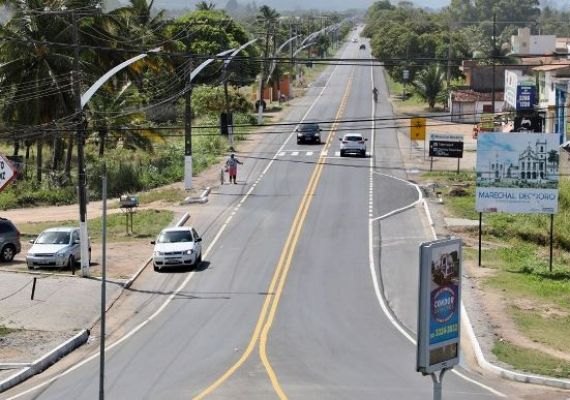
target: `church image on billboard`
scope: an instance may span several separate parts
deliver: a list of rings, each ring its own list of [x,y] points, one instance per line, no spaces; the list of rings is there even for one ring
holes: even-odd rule
[[[488,134],[482,135],[479,139],[477,150],[477,187],[501,187],[558,188],[558,169],[559,163],[558,140],[557,135],[522,134]]]

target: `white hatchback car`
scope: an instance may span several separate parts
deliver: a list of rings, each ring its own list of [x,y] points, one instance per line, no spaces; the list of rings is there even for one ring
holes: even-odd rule
[[[35,240],[31,240],[32,246],[29,250],[26,256],[27,265],[29,269],[45,267],[54,267],[58,268],[65,267],[73,269],[77,263],[81,260],[80,241],[80,232],[79,228],[71,227],[59,227],[44,230]],[[91,246],[89,243],[89,264],[91,261]]]
[[[348,154],[355,154],[365,158],[366,154],[366,142],[368,139],[363,137],[361,134],[346,134],[341,138],[338,139],[341,141],[340,148],[340,156],[343,157]]]
[[[166,228],[162,230],[155,241],[150,242],[154,244],[153,259],[153,265],[155,272],[167,267],[190,267],[195,267],[199,266],[202,260],[202,239],[193,227],[175,227],[173,228]]]

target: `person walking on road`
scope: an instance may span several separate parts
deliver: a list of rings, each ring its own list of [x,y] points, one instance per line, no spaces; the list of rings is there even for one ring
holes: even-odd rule
[[[238,160],[232,152],[229,159],[226,162],[226,167],[228,171],[229,175],[229,180],[231,184],[233,178],[233,184],[237,184],[236,180],[237,174],[237,165],[240,164],[244,164]]]

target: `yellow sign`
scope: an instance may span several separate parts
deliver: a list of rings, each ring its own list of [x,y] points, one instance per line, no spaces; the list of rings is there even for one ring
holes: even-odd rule
[[[415,117],[410,119],[410,140],[425,140],[426,132],[426,119],[423,117]]]
[[[481,115],[480,122],[480,130],[483,131],[494,131],[494,115],[491,113],[485,113]]]

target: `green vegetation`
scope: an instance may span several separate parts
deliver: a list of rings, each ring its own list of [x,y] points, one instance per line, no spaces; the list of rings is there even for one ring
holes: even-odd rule
[[[558,315],[550,310],[543,312],[535,312],[531,310],[523,310],[514,306],[511,311],[514,319],[517,325],[523,334],[535,342],[541,343],[559,351],[567,351],[568,328],[570,325],[570,317],[566,314]]]
[[[226,50],[239,48],[257,36],[260,40],[243,48],[225,69],[221,60],[214,61],[194,78],[192,91],[193,171],[196,175],[217,161],[228,149],[227,139],[219,135],[220,113],[228,110],[234,114],[234,138],[240,141],[252,130],[253,99],[248,94],[262,69],[269,85],[277,84],[284,73],[294,71],[290,63],[259,62],[265,50],[271,55],[291,34],[290,28],[294,22],[298,34],[305,36],[322,29],[322,20],[305,15],[281,16],[271,7],[249,4],[243,12],[237,2],[229,4],[227,13],[206,2],[199,3],[195,10],[170,19],[163,10],[155,10],[153,1],[137,0],[108,12],[95,9],[91,0],[66,1],[67,11],[49,12],[47,1],[7,0],[2,3],[11,11],[0,25],[0,90],[0,138],[4,154],[13,154],[17,159],[21,180],[0,195],[0,209],[37,205],[74,203],[76,199],[78,134],[84,132],[89,199],[100,199],[102,172],[106,163],[109,196],[144,191],[182,179],[188,83],[188,73],[206,59]],[[79,57],[81,93],[108,71],[130,57],[144,52],[149,55],[114,74],[84,106],[84,130],[78,132],[78,121],[75,108],[74,51],[75,39],[81,45]],[[333,44],[328,32],[320,34],[308,52],[325,55]],[[341,14],[329,14],[326,23],[330,25],[345,19]],[[45,42],[31,52],[29,46],[38,38]],[[342,32],[347,35],[352,24],[342,23]],[[72,21],[72,12],[77,9],[77,22]],[[222,82],[228,82],[227,97],[223,87]],[[73,36],[73,26],[78,26],[77,37]],[[230,10],[241,18],[230,17]]]
[[[483,214],[483,241],[490,242],[482,254],[482,265],[495,271],[484,282],[485,287],[501,293],[507,300],[507,308],[511,317],[522,334],[529,339],[559,351],[566,351],[565,343],[570,323],[570,228],[566,222],[570,217],[570,180],[565,178],[560,181],[559,192],[559,211],[554,218],[554,253],[552,271],[550,271],[548,250],[549,240],[550,216],[537,214],[521,214],[487,213]],[[518,369],[560,377],[568,377],[570,364],[531,350],[517,348],[507,342],[498,342],[494,351],[498,358]],[[445,201],[447,207],[453,216],[472,219],[478,219],[478,214],[475,210],[475,177],[473,173],[434,173],[424,174],[425,179],[446,187],[459,183],[466,191],[468,195],[460,197],[446,196]],[[477,256],[477,250],[467,248],[465,252],[466,259],[474,260]],[[465,230],[464,234],[475,236],[477,228]]]
[[[140,193],[139,198],[139,204],[144,205],[159,201],[169,203],[178,203],[188,196],[187,192],[181,189],[171,188],[163,188],[159,190],[154,190]]]
[[[172,222],[173,212],[161,210],[141,210],[134,213],[133,220],[133,225],[134,235],[126,235],[126,219],[124,213],[115,213],[107,216],[107,241],[127,241],[142,238],[151,238],[156,236],[161,230]],[[51,221],[47,222],[22,224],[18,225],[23,237],[33,238],[46,229],[59,226],[76,226],[78,221]],[[89,230],[92,240],[100,242],[102,233],[102,218],[95,218],[88,221]]]
[[[561,360],[544,354],[542,352],[528,349],[517,346],[505,341],[498,341],[493,348],[493,353],[501,360],[511,365],[518,370],[538,374],[551,376],[559,378],[570,378],[570,362]]]
[[[5,336],[15,331],[14,329],[9,328],[2,325],[0,325],[0,337]]]

